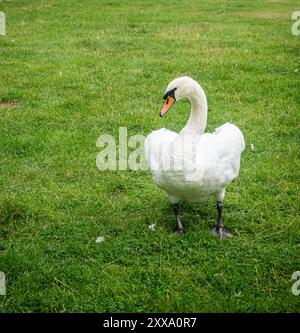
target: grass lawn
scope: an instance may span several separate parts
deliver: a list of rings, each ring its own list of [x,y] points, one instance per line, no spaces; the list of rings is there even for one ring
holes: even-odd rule
[[[0,312],[300,312],[300,297],[292,294],[292,272],[300,271],[299,164],[300,113],[300,37],[291,34],[292,12],[300,9],[300,1],[168,1],[131,1],[1,0],[0,8],[6,15],[6,36],[0,36],[0,268],[6,275],[6,296],[0,296]],[[183,127],[189,115],[188,102],[179,102],[163,120],[158,115],[163,103],[162,96],[168,82],[180,75],[189,75],[201,84],[207,94],[209,107],[207,132],[228,121],[242,128],[247,146],[242,158],[240,176],[228,187],[224,205],[224,224],[236,237],[222,242],[210,235],[217,215],[214,198],[203,204],[183,204],[182,219],[188,232],[182,237],[173,235],[175,220],[166,194],[155,186],[147,171],[99,171],[96,166],[97,149],[96,141],[100,134],[110,134],[117,138],[119,127],[128,127],[128,135],[148,133],[163,126],[177,132]],[[157,223],[156,233],[149,230],[148,225]],[[105,236],[105,242],[95,243],[98,236]]]

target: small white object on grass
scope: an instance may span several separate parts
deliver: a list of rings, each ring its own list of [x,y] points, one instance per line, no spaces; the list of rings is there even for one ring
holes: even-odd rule
[[[156,225],[157,224],[152,224],[148,226],[149,229],[153,231],[155,231]]]
[[[96,243],[100,243],[104,241],[106,239],[102,236],[101,236],[96,239]]]
[[[255,150],[254,143],[253,145],[251,142],[250,147],[250,149],[253,153]]]

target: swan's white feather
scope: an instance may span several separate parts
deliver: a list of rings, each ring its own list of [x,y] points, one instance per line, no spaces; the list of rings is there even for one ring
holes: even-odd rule
[[[206,200],[213,193],[216,197],[224,195],[224,188],[239,174],[241,152],[245,149],[245,144],[243,135],[239,128],[232,124],[226,123],[215,130],[214,133],[206,133],[202,135],[190,137],[170,131],[164,128],[154,131],[147,136],[144,147],[147,161],[155,183],[159,187],[167,192],[171,201],[175,203],[182,199],[193,202],[198,202]],[[191,149],[186,149],[186,142],[193,142],[190,146]],[[172,168],[168,168],[171,163]]]

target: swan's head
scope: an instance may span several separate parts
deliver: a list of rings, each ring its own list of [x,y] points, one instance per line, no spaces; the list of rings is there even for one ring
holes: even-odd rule
[[[189,98],[191,101],[199,88],[199,84],[194,80],[190,77],[184,76],[185,77],[181,77],[177,78],[169,83],[167,87],[164,95],[163,98],[165,101],[165,103],[160,113],[161,117],[165,115],[169,110],[174,103],[179,100],[185,97]]]

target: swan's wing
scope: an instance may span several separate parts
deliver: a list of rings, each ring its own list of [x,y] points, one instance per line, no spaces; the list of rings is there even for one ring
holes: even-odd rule
[[[151,132],[146,138],[144,144],[145,154],[148,165],[151,171],[157,171],[161,169],[164,162],[169,163],[170,161],[170,147],[173,141],[178,137],[177,133],[170,131],[164,128]]]
[[[240,129],[236,126],[230,123],[225,123],[225,124],[221,126],[216,129],[215,130],[213,134],[217,135],[221,137],[224,144],[222,147],[224,151],[222,152],[226,153],[228,147],[230,153],[234,151],[235,151],[240,154],[245,148],[245,144],[244,137]],[[225,143],[229,145],[226,147]]]
[[[188,140],[188,136],[181,136],[176,133],[163,129],[150,133],[145,140],[144,146],[146,158],[155,183],[172,195],[185,198],[190,198],[198,193],[198,197],[207,198],[208,195],[222,189],[234,179],[239,174],[240,160],[240,155],[245,146],[243,135],[239,129],[235,126],[230,124],[225,124],[217,129],[213,134],[203,134],[200,138],[196,135],[194,144]]]
[[[212,180],[214,179],[225,185],[231,182],[234,178],[238,176],[240,165],[241,154],[245,147],[244,137],[239,128],[232,124],[226,123],[215,130],[214,134],[204,134],[200,140],[199,151],[199,157],[204,161],[206,173],[205,177]]]

